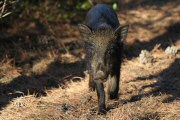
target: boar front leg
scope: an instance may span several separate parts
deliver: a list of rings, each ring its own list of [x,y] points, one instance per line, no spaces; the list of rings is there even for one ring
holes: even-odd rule
[[[103,83],[96,82],[96,87],[98,99],[98,103],[99,113],[103,113],[102,114],[106,113],[106,109],[105,100],[105,94],[104,87]]]

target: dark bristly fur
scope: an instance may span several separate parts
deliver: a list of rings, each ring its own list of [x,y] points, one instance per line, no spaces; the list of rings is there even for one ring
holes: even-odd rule
[[[98,4],[92,8],[88,13],[86,17],[85,24],[86,25],[80,24],[79,25],[79,29],[83,40],[85,41],[86,57],[89,73],[90,75],[89,86],[91,90],[97,90],[98,100],[99,111],[100,113],[104,113],[106,112],[106,108],[105,101],[109,98],[110,99],[114,99],[118,98],[119,85],[120,77],[120,69],[122,56],[123,46],[123,42],[126,38],[128,29],[128,25],[124,26],[120,26],[117,16],[115,12],[110,6],[103,4]],[[103,82],[106,82],[106,96],[105,93],[104,86]],[[105,95],[106,97],[107,99],[105,99]]]

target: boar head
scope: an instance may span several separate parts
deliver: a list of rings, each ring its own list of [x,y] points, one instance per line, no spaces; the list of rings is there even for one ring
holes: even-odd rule
[[[114,74],[112,73],[116,71],[116,69],[120,69],[120,62],[122,53],[123,43],[127,35],[129,25],[121,26],[120,26],[116,29],[115,30],[110,27],[105,28],[101,29],[93,30],[89,27],[88,26],[83,24],[79,24],[79,30],[84,41],[85,41],[86,49],[86,55],[90,65],[89,64],[93,77],[93,79],[96,81],[104,82],[106,81],[109,74]]]

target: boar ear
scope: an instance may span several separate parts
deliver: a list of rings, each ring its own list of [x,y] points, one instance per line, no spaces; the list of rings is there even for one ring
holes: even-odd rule
[[[91,33],[91,29],[86,25],[82,24],[78,24],[79,30],[83,38],[87,38],[90,33]]]
[[[119,26],[115,31],[115,35],[120,37],[120,39],[122,42],[125,41],[126,37],[127,37],[129,25],[125,25],[123,26]]]

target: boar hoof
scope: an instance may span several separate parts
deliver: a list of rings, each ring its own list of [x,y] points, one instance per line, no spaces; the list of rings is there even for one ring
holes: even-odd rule
[[[100,108],[98,112],[98,114],[102,115],[107,113],[106,109],[102,108]]]

